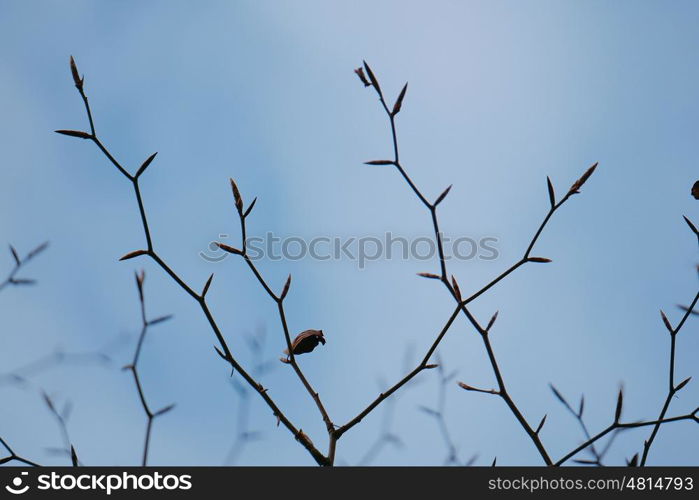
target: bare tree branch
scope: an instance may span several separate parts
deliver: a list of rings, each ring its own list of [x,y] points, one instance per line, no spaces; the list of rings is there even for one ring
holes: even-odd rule
[[[686,379],[678,384],[675,384],[675,367],[676,341],[677,335],[684,325],[699,300],[699,291],[694,298],[691,304],[686,310],[677,326],[673,328],[664,313],[661,310],[662,319],[670,334],[670,353],[668,383],[668,391],[658,418],[658,423],[654,425],[651,433],[649,437],[644,443],[640,464],[642,467],[646,464],[651,447],[660,429],[661,423],[666,415],[673,398],[690,380]]]
[[[133,376],[135,384],[142,407],[147,417],[147,423],[141,465],[147,466],[149,447],[153,422],[157,418],[167,413],[174,408],[175,404],[171,404],[155,412],[151,410],[147,402],[142,386],[138,369],[138,364],[142,348],[149,326],[155,325],[171,319],[172,315],[162,316],[148,321],[145,308],[144,290],[145,272],[141,271],[140,273],[135,273],[135,278],[139,296],[141,324],[141,328],[136,348],[131,363],[122,368],[131,372]]]
[[[22,463],[31,466],[36,467],[40,467],[40,465],[19,455],[17,455],[4,439],[0,438],[0,444],[8,451],[9,455],[0,459],[0,465],[14,461]]]
[[[36,283],[34,279],[18,278],[16,276],[19,271],[35,257],[44,251],[48,246],[48,242],[44,242],[29,252],[24,258],[20,258],[19,254],[14,247],[10,244],[10,251],[14,261],[14,265],[7,277],[4,281],[0,282],[0,291],[9,286],[14,286],[31,285]]]
[[[148,223],[147,216],[141,192],[139,181],[145,170],[142,164],[138,171],[138,175],[132,175],[122,166],[104,145],[97,135],[90,105],[83,88],[82,79],[78,80],[74,78],[79,94],[82,99],[89,122],[90,132],[86,132],[67,130],[57,130],[56,132],[65,135],[89,140],[94,143],[114,167],[131,183],[136,199],[144,235],[146,240],[146,249],[130,253],[122,257],[122,261],[140,255],[147,255],[174,281],[191,297],[197,302],[206,318],[218,342],[222,356],[241,377],[256,391],[269,407],[276,418],[284,425],[309,453],[319,465],[329,465],[329,460],[313,444],[303,432],[294,425],[269,395],[264,387],[248,373],[232,354],[227,343],[210,310],[204,293],[199,294],[182,279],[163,259],[155,249]],[[146,167],[151,164],[152,157],[143,162]],[[71,56],[71,68],[76,66]],[[206,291],[211,282],[207,281]]]

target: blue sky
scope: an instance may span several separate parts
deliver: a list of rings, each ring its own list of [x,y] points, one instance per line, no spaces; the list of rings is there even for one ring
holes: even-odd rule
[[[175,313],[175,319],[152,330],[144,348],[142,374],[146,391],[155,408],[176,402],[176,409],[155,423],[151,457],[153,464],[221,464],[234,440],[239,399],[211,345],[215,342],[197,306],[148,261],[117,262],[119,256],[144,245],[132,189],[89,143],[55,135],[53,129],[88,127],[68,70],[68,56],[75,56],[93,107],[99,135],[132,172],[153,151],[159,152],[141,185],[157,250],[196,289],[215,271],[210,303],[232,347],[249,363],[244,337],[262,327],[267,330],[266,357],[274,361],[285,347],[274,307],[240,261],[230,258],[213,265],[198,256],[220,234],[238,235],[228,177],[235,177],[246,199],[259,198],[250,222],[251,233],[301,236],[430,235],[430,218],[394,170],[362,166],[362,162],[391,155],[389,129],[374,94],[351,73],[365,58],[376,72],[387,95],[396,96],[405,81],[411,82],[398,122],[402,161],[429,198],[454,185],[439,211],[445,234],[498,238],[499,259],[450,263],[463,289],[474,290],[517,260],[547,210],[546,175],[561,194],[594,161],[601,165],[583,190],[556,214],[534,253],[553,259],[553,264],[525,267],[473,305],[482,322],[500,309],[492,340],[513,396],[532,423],[549,414],[541,438],[556,457],[580,443],[580,431],[547,389],[551,381],[574,401],[585,392],[589,427],[600,430],[612,419],[616,392],[623,383],[628,419],[655,418],[665,397],[669,341],[657,309],[664,308],[673,322],[679,321],[678,305],[696,294],[697,244],[680,216],[699,217],[689,190],[695,179],[699,75],[697,56],[699,9],[694,2],[615,1],[373,2],[171,1],[73,2],[0,0],[1,210],[2,235],[22,252],[47,239],[52,246],[22,274],[39,280],[38,286],[3,290],[0,300],[3,321],[0,372],[9,371],[60,346],[69,351],[97,350],[123,333],[130,336],[110,367],[64,366],[35,377],[31,388],[1,387],[0,434],[20,452],[43,463],[65,463],[44,449],[60,445],[60,436],[35,389],[40,386],[59,401],[73,401],[69,430],[84,463],[95,465],[137,464],[145,422],[129,375],[118,370],[129,358],[140,323],[132,271],[145,267],[147,306],[152,315]],[[451,311],[452,303],[439,284],[416,277],[416,272],[437,270],[436,262],[379,260],[359,271],[354,261],[260,261],[261,271],[280,288],[289,272],[295,276],[287,307],[292,331],[322,327],[329,343],[299,361],[337,421],[347,421],[404,371],[406,351],[420,358]],[[539,464],[539,456],[501,400],[462,391],[453,383],[447,392],[447,420],[463,462],[476,453],[480,464]],[[392,429],[404,442],[403,449],[386,448],[376,464],[439,465],[446,455],[436,424],[418,407],[437,404],[437,375],[427,373],[397,398]],[[251,423],[264,438],[247,448],[239,461],[252,464],[312,464],[311,460],[257,399],[253,399]],[[493,386],[493,377],[476,333],[460,318],[439,349],[445,366],[470,385]],[[280,362],[263,380],[292,419],[324,448],[324,430],[313,404]],[[662,429],[649,464],[698,464],[696,425],[680,423]],[[341,439],[339,463],[356,464],[380,433],[381,409]],[[678,338],[677,378],[694,375],[699,347],[696,323],[691,318]],[[632,431],[619,438],[608,459],[615,464],[639,450],[648,431]],[[699,400],[699,387],[692,381],[672,404],[671,415],[693,410]]]

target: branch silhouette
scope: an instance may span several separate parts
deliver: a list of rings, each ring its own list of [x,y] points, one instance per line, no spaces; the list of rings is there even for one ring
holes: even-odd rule
[[[430,360],[458,316],[462,315],[480,337],[496,383],[494,388],[477,388],[459,381],[461,389],[497,396],[503,400],[536,449],[546,465],[560,465],[589,447],[600,465],[603,454],[593,446],[599,439],[623,429],[652,426],[653,430],[645,445],[640,464],[644,465],[651,446],[661,426],[667,423],[686,420],[697,420],[696,411],[690,414],[666,418],[671,399],[689,380],[674,385],[675,338],[699,299],[697,295],[677,327],[672,328],[663,313],[663,319],[671,334],[669,392],[658,419],[651,421],[620,423],[623,395],[619,393],[614,422],[602,431],[591,437],[582,419],[582,409],[576,416],[588,440],[557,461],[553,460],[539,435],[546,421],[545,414],[534,427],[520,409],[509,391],[490,338],[498,313],[494,314],[485,326],[471,312],[469,305],[525,264],[552,262],[547,258],[533,255],[534,248],[553,215],[579,191],[597,169],[597,162],[588,168],[557,201],[553,184],[547,176],[547,185],[550,207],[518,260],[488,282],[469,294],[463,294],[455,276],[448,271],[439,219],[438,208],[451,191],[450,185],[432,201],[414,183],[400,159],[396,118],[401,110],[407,91],[407,83],[402,89],[393,105],[389,107],[376,77],[367,63],[355,71],[365,86],[373,88],[387,117],[391,133],[392,159],[368,161],[368,165],[393,167],[429,213],[438,255],[439,273],[422,272],[419,276],[439,281],[454,299],[454,309],[427,349],[418,365],[372,400],[352,418],[342,425],[335,424],[318,393],[303,372],[295,356],[309,350],[300,348],[302,336],[293,340],[287,320],[284,301],[292,286],[290,275],[279,293],[274,292],[247,252],[247,219],[256,203],[256,198],[245,208],[240,190],[234,181],[230,180],[241,229],[241,249],[218,243],[219,248],[242,258],[268,296],[275,302],[288,353],[287,362],[315,405],[327,431],[329,448],[324,455],[300,428],[293,424],[268,393],[255,372],[246,370],[233,354],[208,305],[206,298],[214,277],[212,273],[199,293],[183,280],[165,261],[155,248],[150,229],[139,181],[156,157],[157,152],[147,158],[133,175],[124,167],[107,148],[97,134],[90,105],[84,91],[84,83],[71,56],[70,65],[74,83],[83,102],[89,125],[89,132],[74,130],[56,130],[60,134],[91,141],[120,174],[130,182],[135,195],[146,245],[144,249],[129,252],[119,260],[127,260],[143,256],[149,257],[186,293],[197,302],[217,341],[216,352],[264,401],[277,419],[295,438],[320,466],[329,466],[335,463],[337,441],[392,395],[410,382],[423,371],[439,367]],[[147,462],[148,445],[152,421],[159,413],[152,413],[145,400],[136,368],[142,342],[149,324],[145,318],[142,289],[143,279],[137,276],[142,309],[143,329],[131,368],[143,407],[148,417],[143,463]],[[319,338],[324,342],[322,331],[308,330],[302,334],[310,335],[317,345]],[[449,458],[456,460],[455,449],[452,445]],[[22,263],[13,251],[18,269]],[[638,455],[628,463],[638,463]]]
[[[699,291],[677,325],[673,327],[664,312],[661,311],[661,318],[670,335],[669,369],[668,384],[668,391],[657,421],[662,421],[665,417],[674,396],[689,383],[691,377],[687,378],[676,385],[675,380],[676,339],[679,332],[682,328],[699,300]],[[653,427],[652,431],[648,439],[644,443],[640,464],[642,466],[646,464],[650,450],[657,435],[660,429],[661,423],[656,423]]]
[[[145,307],[144,291],[145,271],[139,273],[135,273],[135,279],[139,296],[141,328],[136,348],[131,363],[123,367],[123,370],[127,370],[132,373],[134,381],[142,407],[147,417],[147,423],[144,441],[141,466],[147,466],[149,447],[153,423],[155,419],[166,414],[174,408],[176,404],[171,404],[156,411],[152,411],[147,402],[142,386],[138,369],[138,365],[144,340],[147,334],[149,327],[162,323],[172,318],[172,315],[161,316],[151,320],[147,319]]]
[[[70,437],[67,424],[72,408],[72,403],[68,400],[61,410],[58,409],[54,399],[49,396],[46,392],[42,390],[41,393],[43,400],[51,415],[58,425],[63,443],[63,448],[49,448],[48,451],[61,455],[71,457],[72,461],[75,454],[75,449]]]
[[[547,176],[547,186],[550,208],[529,242],[521,258],[500,274],[464,299],[456,278],[448,273],[438,218],[438,206],[448,195],[452,186],[447,187],[432,203],[428,199],[412,180],[400,160],[396,123],[396,115],[400,112],[407,89],[406,82],[392,108],[388,106],[378,80],[368,64],[364,62],[355,72],[366,87],[372,87],[378,95],[379,101],[388,118],[391,134],[393,158],[389,160],[374,160],[366,162],[367,165],[394,167],[421,203],[430,213],[438,255],[440,273],[422,272],[419,276],[440,281],[459,305],[447,323],[446,330],[461,311],[481,338],[497,384],[496,389],[480,389],[459,381],[459,386],[468,391],[479,392],[498,396],[502,399],[535,446],[546,465],[558,465],[567,459],[555,464],[539,435],[546,421],[546,414],[534,429],[517,405],[508,390],[489,335],[498,315],[497,311],[484,328],[467,306],[521,267],[528,263],[550,263],[551,259],[532,255],[535,245],[554,214],[574,195],[579,194],[581,189],[596,170],[598,163],[594,163],[571,186],[558,202],[552,180]],[[618,414],[613,424],[599,435],[589,439],[584,449],[608,433],[621,429],[652,425],[654,429],[644,451],[644,456],[662,424],[679,420],[696,419],[696,413],[665,419],[666,410],[673,395],[690,380],[686,380],[674,387],[674,350],[675,336],[696,304],[699,294],[674,332],[666,320],[666,325],[671,332],[670,392],[660,416],[656,421],[620,425]],[[429,358],[443,337],[445,329],[427,354]],[[684,218],[698,237],[699,232],[691,222]],[[621,411],[622,397],[620,393],[617,412]]]
[[[266,389],[249,373],[241,365],[233,355],[206,302],[206,295],[214,278],[212,273],[200,293],[195,292],[165,261],[155,249],[141,192],[139,181],[141,176],[155,159],[157,152],[146,159],[135,174],[131,174],[112,154],[98,137],[90,105],[84,90],[84,78],[80,76],[72,56],[70,62],[73,80],[83,102],[91,131],[87,132],[76,130],[56,130],[59,134],[91,141],[95,144],[114,167],[131,183],[136,198],[147,248],[126,253],[120,260],[127,260],[142,256],[148,256],[159,266],[189,295],[199,304],[219,344],[215,349],[221,358],[231,365],[234,372],[238,372],[245,380],[264,400],[277,418],[307,450],[319,465],[333,465],[337,441],[388,397],[411,380],[415,376],[424,370],[436,367],[428,361],[458,314],[460,307],[456,307],[453,314],[439,333],[420,364],[397,383],[379,396],[355,417],[341,427],[335,426],[318,395],[306,378],[296,361],[283,304],[291,283],[290,276],[279,296],[271,289],[247,254],[246,245],[246,219],[255,204],[255,199],[244,211],[241,195],[235,183],[231,181],[236,208],[241,222],[242,251],[219,243],[220,249],[242,256],[262,287],[276,303],[289,354],[289,363],[315,403],[326,426],[329,439],[327,456],[320,452],[305,433],[291,422],[268,394]],[[441,202],[439,198],[434,206]]]
[[[646,422],[636,422],[628,424],[619,424],[622,404],[622,394],[620,390],[617,406],[615,421],[605,429],[591,438],[583,424],[588,440],[558,461],[555,465],[561,465],[582,450],[590,446],[597,458],[597,463],[601,462],[600,453],[594,451],[594,442],[613,431],[612,439],[619,430],[639,427],[652,426],[652,430],[648,439],[644,441],[640,460],[637,452],[631,459],[627,461],[628,465],[636,465],[645,466],[652,445],[662,425],[673,422],[689,420],[699,423],[699,407],[690,413],[669,418],[665,418],[673,397],[690,382],[691,377],[687,378],[675,386],[675,371],[676,337],[685,324],[690,315],[694,314],[694,309],[699,301],[699,291],[688,307],[680,306],[684,311],[684,315],[674,328],[662,309],[660,313],[662,321],[670,336],[668,392],[657,420]],[[569,410],[574,413],[562,396],[554,388],[554,393]],[[687,217],[683,217],[694,233],[698,236],[696,228]],[[601,453],[601,456],[605,453],[610,443]],[[582,416],[582,404],[578,415]],[[579,464],[587,462],[578,460]]]
[[[446,412],[447,391],[457,374],[455,370],[447,373],[441,359],[437,354],[438,390],[436,407],[419,406],[419,409],[428,416],[434,419],[437,425],[440,434],[447,452],[446,456],[443,462],[444,465],[462,465],[459,458],[458,447],[454,441],[445,416]],[[473,455],[464,465],[470,465],[474,463],[478,455]]]
[[[9,455],[0,459],[0,465],[11,462],[15,461],[27,465],[35,467],[40,467],[40,465],[17,454],[14,451],[5,440],[0,437],[0,444],[5,448]]]
[[[583,417],[585,400],[583,395],[580,400],[578,410],[574,410],[567,400],[563,396],[557,388],[553,384],[549,384],[549,386],[556,397],[566,409],[577,421],[584,435],[587,440],[591,439],[591,435]],[[617,429],[612,434],[608,441],[602,449],[598,450],[594,442],[589,445],[589,450],[593,457],[592,460],[583,459],[575,460],[576,463],[583,465],[588,465],[603,466],[603,460],[621,429]]]
[[[131,183],[136,199],[146,244],[146,249],[129,252],[119,260],[126,260],[142,256],[148,256],[183,290],[198,303],[218,342],[217,352],[259,395],[263,399],[279,422],[284,425],[319,465],[330,465],[328,458],[319,451],[302,431],[295,426],[269,395],[266,388],[247,372],[232,353],[224,336],[214,318],[206,300],[206,295],[212,283],[213,273],[203,287],[201,294],[197,292],[180,277],[165,261],[156,250],[153,242],[139,182],[140,178],[155,158],[157,152],[147,158],[133,175],[129,173],[105,146],[97,134],[93,117],[89,102],[84,90],[84,77],[80,77],[75,61],[71,56],[70,64],[73,80],[83,102],[89,124],[90,132],[71,130],[56,130],[59,134],[91,141],[117,170],[124,177]]]
[[[406,445],[401,438],[392,428],[395,419],[396,409],[398,402],[397,396],[389,399],[383,407],[382,417],[377,438],[372,443],[356,465],[365,466],[369,465],[376,460],[383,450],[390,446],[394,448],[402,448]],[[413,353],[411,348],[407,348],[405,353],[403,362],[404,366],[402,371],[408,371],[409,366],[413,364]],[[383,391],[387,384],[382,376],[378,381],[379,388]],[[419,382],[419,379],[414,379],[406,385],[406,388]]]
[[[16,277],[20,270],[38,255],[44,251],[48,246],[48,242],[44,242],[29,252],[25,257],[21,258],[14,246],[10,245],[9,248],[14,261],[14,265],[10,272],[4,281],[0,282],[0,291],[9,286],[15,286],[32,285],[36,283],[35,279],[19,278]]]
[[[400,448],[404,446],[404,444],[400,437],[391,430],[395,414],[397,399],[391,398],[383,407],[383,412],[378,435],[358,462],[357,466],[367,466],[373,463],[385,448],[389,446]]]
[[[334,437],[335,427],[318,393],[312,386],[297,363],[287,322],[284,306],[284,300],[290,290],[291,282],[291,274],[287,279],[280,294],[275,294],[265,280],[249,256],[247,250],[247,218],[251,212],[256,202],[256,197],[251,203],[248,208],[244,209],[242,196],[234,180],[230,179],[231,186],[238,215],[240,220],[242,249],[240,250],[218,242],[219,248],[232,254],[241,256],[267,294],[276,304],[287,347],[288,361],[283,361],[291,365],[298,378],[316,405],[325,424],[329,437],[329,444],[328,459],[330,463],[334,462],[335,445],[336,441]]]
[[[554,464],[558,466],[562,465],[583,450],[587,448],[610,433],[619,429],[630,429],[642,427],[653,426],[689,420],[699,423],[699,407],[691,413],[668,418],[649,421],[623,423],[615,421],[607,427],[565,455]]]
[[[64,366],[68,365],[79,366],[88,364],[107,365],[112,361],[110,356],[103,350],[88,351],[82,352],[72,352],[66,351],[60,348],[56,348],[55,350],[34,360],[5,373],[0,374],[0,386],[11,385],[16,385],[21,386],[30,382],[30,378],[58,366]]]
[[[450,185],[432,203],[428,199],[411,179],[400,160],[396,123],[396,115],[400,112],[407,88],[407,83],[403,88],[393,107],[389,108],[377,79],[368,64],[364,62],[363,68],[354,70],[365,85],[373,87],[378,95],[380,103],[389,121],[392,141],[393,160],[372,160],[365,164],[377,166],[393,166],[430,214],[438,255],[440,274],[425,272],[419,275],[423,277],[438,280],[444,285],[458,304],[448,323],[449,327],[459,312],[463,313],[481,337],[498,384],[498,389],[489,392],[502,398],[531,439],[547,465],[552,465],[552,461],[536,432],[527,421],[508,392],[499,366],[496,359],[488,334],[497,315],[493,316],[487,328],[483,328],[466,306],[521,266],[529,262],[547,263],[549,259],[530,256],[535,244],[552,216],[572,195],[577,193],[594,171],[597,164],[589,168],[560,201],[556,203],[552,183],[548,181],[549,194],[551,207],[529,244],[522,258],[507,270],[467,298],[463,298],[456,278],[452,275],[450,280],[447,268],[438,216],[438,205],[445,200],[451,189]],[[443,337],[441,336],[433,346],[433,352]]]
[[[262,439],[262,432],[250,429],[251,399],[251,393],[248,387],[234,377],[230,381],[232,387],[238,395],[239,400],[236,418],[236,427],[235,439],[230,448],[225,460],[225,464],[235,464],[243,453],[248,445]],[[253,358],[251,372],[256,379],[260,379],[265,374],[273,368],[272,361],[263,359],[266,339],[266,332],[264,328],[259,328],[255,333],[247,336],[247,343]]]

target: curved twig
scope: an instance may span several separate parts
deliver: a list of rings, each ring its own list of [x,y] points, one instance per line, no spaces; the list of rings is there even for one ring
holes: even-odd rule
[[[635,422],[627,423],[614,422],[604,429],[578,446],[553,464],[557,466],[562,465],[577,454],[608,434],[618,429],[628,429],[649,426],[655,426],[663,424],[688,420],[692,420],[699,424],[699,419],[697,415],[699,407],[692,413],[669,418],[661,419],[650,421]]]
[[[141,328],[137,344],[133,358],[130,364],[122,368],[131,372],[133,376],[141,405],[147,417],[147,423],[143,449],[141,466],[146,466],[147,462],[153,422],[156,418],[161,416],[173,409],[175,405],[171,404],[161,409],[154,412],[149,407],[142,387],[138,369],[138,364],[143,344],[149,327],[171,319],[171,315],[162,316],[151,320],[147,320],[145,308],[144,289],[145,272],[141,270],[141,273],[135,273],[135,278],[139,296],[141,324]]]
[[[544,460],[550,466],[552,462],[536,431],[531,426],[521,412],[508,392],[488,336],[488,328],[483,328],[469,311],[467,305],[492,287],[515,270],[528,262],[550,262],[549,259],[531,256],[532,250],[543,230],[553,215],[572,195],[576,194],[595,169],[597,164],[589,168],[560,201],[556,203],[552,184],[548,182],[551,207],[539,227],[520,260],[479,290],[465,299],[462,296],[457,281],[453,276],[449,279],[437,211],[439,205],[449,193],[451,186],[445,190],[431,203],[412,180],[400,161],[395,117],[400,110],[407,86],[403,90],[392,108],[388,107],[378,81],[366,61],[363,68],[355,70],[366,86],[372,86],[378,94],[380,103],[388,118],[390,124],[393,152],[393,160],[375,160],[366,163],[370,165],[387,165],[395,167],[399,173],[419,200],[430,213],[438,254],[440,274],[420,273],[424,277],[432,278],[440,280],[458,304],[457,311],[463,312],[467,319],[480,334],[498,384],[498,390],[493,392],[502,398],[530,437]],[[364,69],[369,78],[364,77]]]
[[[0,444],[6,449],[10,456],[0,458],[0,465],[14,461],[22,463],[31,466],[36,467],[40,467],[40,465],[19,455],[17,455],[4,439],[0,438]]]
[[[661,311],[663,321],[670,334],[670,353],[668,383],[668,391],[658,418],[658,423],[654,425],[651,433],[649,437],[644,443],[643,450],[640,462],[641,466],[645,465],[652,445],[660,429],[662,419],[664,419],[673,398],[680,390],[686,386],[690,379],[688,378],[676,385],[675,382],[675,365],[676,339],[677,335],[684,325],[699,300],[699,291],[694,298],[691,304],[686,310],[677,326],[673,327],[663,312]]]
[[[48,242],[44,242],[32,250],[23,258],[21,258],[15,248],[11,244],[9,247],[14,261],[14,265],[10,272],[4,281],[0,282],[0,291],[9,286],[14,286],[31,285],[36,283],[34,279],[19,278],[15,277],[22,267],[29,263],[32,259],[45,250],[48,246]]]
[[[83,87],[83,78],[78,77],[78,71],[71,56],[71,68],[75,85],[83,102],[90,126],[90,133],[72,130],[57,130],[56,133],[88,140],[95,144],[114,167],[131,183],[136,199],[147,246],[146,250],[137,250],[126,255],[120,260],[124,260],[145,255],[149,257],[167,274],[191,297],[198,303],[218,342],[221,356],[263,399],[279,422],[284,425],[309,453],[319,465],[328,465],[329,461],[312,443],[304,433],[294,425],[268,394],[266,389],[245,370],[233,355],[207,304],[206,297],[211,282],[210,278],[201,294],[194,291],[162,258],[155,250],[141,193],[139,182],[141,176],[154,159],[155,155],[151,155],[141,166],[135,175],[130,174],[116,159],[104,145],[97,135],[89,102]]]

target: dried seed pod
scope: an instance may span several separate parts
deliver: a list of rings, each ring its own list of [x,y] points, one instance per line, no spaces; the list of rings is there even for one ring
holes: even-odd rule
[[[294,355],[312,352],[320,342],[324,345],[326,341],[322,330],[309,329],[302,332],[292,341],[292,350]],[[288,349],[284,349],[284,354],[289,355]]]

